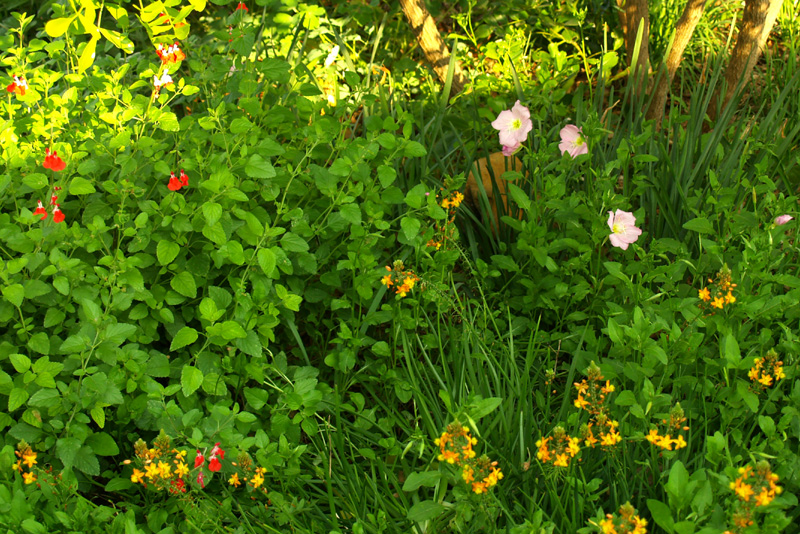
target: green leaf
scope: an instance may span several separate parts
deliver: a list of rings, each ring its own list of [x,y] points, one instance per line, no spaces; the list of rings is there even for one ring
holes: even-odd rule
[[[2,288],[2,293],[5,299],[9,302],[16,307],[21,306],[24,298],[24,287],[20,284],[11,284],[13,285],[6,286]]]
[[[738,368],[738,365],[741,360],[740,348],[736,339],[732,334],[726,334],[724,342],[724,357],[729,364],[728,368]]]
[[[358,205],[350,203],[341,206],[340,210],[340,214],[343,219],[351,224],[356,225],[361,225],[361,211]]]
[[[196,297],[197,291],[196,283],[192,274],[186,271],[184,271],[174,276],[170,284],[173,290],[182,295],[189,298],[193,298]]]
[[[17,388],[13,388],[9,394],[8,407],[8,412],[12,412],[19,408],[27,401],[29,397],[29,393],[25,389]]]
[[[499,407],[502,402],[502,398],[498,397],[490,397],[476,402],[473,406],[470,407],[469,416],[476,421],[495,411]]]
[[[404,216],[401,220],[401,228],[407,240],[410,241],[414,239],[419,234],[421,223],[418,219],[410,216]]]
[[[651,499],[647,499],[647,505],[649,510],[655,523],[661,527],[670,534],[674,534],[674,522],[669,507],[665,504],[657,500]]]
[[[176,258],[180,251],[180,246],[176,243],[163,239],[158,242],[156,253],[157,251],[157,259],[162,266],[171,263]]]
[[[300,236],[292,232],[288,232],[280,239],[281,247],[288,252],[306,252],[310,249],[308,243]]]
[[[677,459],[670,470],[668,481],[666,485],[666,489],[671,498],[675,502],[681,502],[686,496],[685,492],[689,481],[689,474],[687,470],[680,460]]]
[[[192,327],[185,326],[179,330],[173,339],[170,346],[170,351],[174,351],[184,347],[193,343],[198,339],[198,332]]]
[[[23,184],[35,190],[41,189],[49,185],[49,181],[46,175],[41,173],[32,173],[23,177],[22,180]]]
[[[203,214],[206,220],[206,224],[211,225],[215,224],[221,218],[222,214],[222,206],[215,202],[205,202],[202,207]]]
[[[100,473],[100,469],[99,462],[96,456],[89,447],[83,446],[75,456],[73,462],[74,467],[86,474],[92,476],[98,476]]]
[[[430,520],[439,517],[446,509],[444,505],[435,502],[431,500],[426,500],[418,503],[411,507],[407,514],[407,519],[414,522],[421,522]]]
[[[99,39],[99,35],[95,34],[86,45],[79,59],[77,72],[81,74],[93,64],[95,57],[96,46]]]
[[[409,141],[404,148],[404,157],[419,157],[426,156],[427,152],[423,145],[416,141]]]
[[[120,453],[119,448],[115,440],[108,434],[104,432],[96,432],[87,438],[86,445],[90,447],[95,454],[101,456],[114,456]]]
[[[429,487],[435,487],[441,479],[441,473],[437,471],[425,471],[427,472],[417,473],[416,472],[409,474],[402,488],[403,491],[410,492],[415,490],[422,486]]]
[[[517,205],[523,210],[527,211],[531,205],[531,201],[528,195],[519,187],[516,184],[510,183],[506,185],[508,185],[508,190],[511,197]]]
[[[183,367],[181,374],[181,386],[184,396],[188,397],[198,389],[202,385],[204,377],[202,371],[195,367],[187,365]]]
[[[630,406],[635,404],[635,397],[632,391],[627,390],[623,390],[618,395],[615,400],[615,404],[619,406]]]
[[[82,445],[78,439],[73,437],[67,437],[56,440],[56,455],[62,462],[65,469],[68,469],[74,465],[74,461]]]
[[[241,134],[247,132],[254,124],[245,117],[238,117],[232,121],[231,120],[230,131],[233,134]]]
[[[52,19],[45,24],[45,30],[48,35],[55,38],[63,35],[68,29],[70,25],[76,17],[64,17],[62,18],[58,18]]]
[[[98,304],[88,298],[80,299],[81,308],[84,313],[89,321],[94,323],[98,323],[101,319],[103,315],[102,311]]]
[[[707,218],[703,217],[691,219],[683,224],[683,228],[692,231],[703,234],[711,234],[716,233],[712,225]]]
[[[33,335],[28,342],[27,345],[29,349],[35,352],[46,355],[50,353],[50,343],[49,336],[44,332],[40,332]]]
[[[232,321],[226,321],[222,323],[213,325],[206,328],[206,331],[209,336],[220,336],[228,341],[238,338],[246,338],[247,334],[239,323]]]
[[[394,168],[390,167],[386,165],[380,165],[377,170],[378,178],[383,188],[387,188],[396,180],[397,174]]]
[[[102,429],[105,425],[105,414],[103,406],[100,405],[96,405],[91,409],[90,414],[92,418],[98,426]]]
[[[276,176],[276,172],[271,163],[258,154],[252,154],[245,167],[245,172],[249,177],[267,179],[272,178]]]
[[[88,180],[79,176],[75,176],[71,181],[69,187],[69,193],[73,195],[82,195],[94,193],[96,192],[96,190],[92,183]]]
[[[274,253],[269,249],[259,249],[257,255],[258,263],[265,275],[271,276],[275,269],[276,265],[276,258]]]
[[[12,365],[18,373],[23,373],[27,371],[30,367],[31,363],[30,359],[26,356],[22,354],[12,354],[8,357],[11,361]]]

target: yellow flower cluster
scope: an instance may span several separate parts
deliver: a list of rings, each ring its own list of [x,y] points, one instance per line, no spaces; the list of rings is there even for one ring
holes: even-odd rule
[[[444,198],[441,203],[441,207],[448,211],[448,216],[443,225],[435,225],[434,237],[427,242],[426,246],[434,248],[439,251],[443,245],[456,239],[455,213],[456,209],[460,206],[464,199],[464,195],[457,191]]]
[[[255,467],[252,458],[245,451],[238,455],[237,461],[232,464],[241,471],[242,476],[237,472],[233,473],[228,480],[229,485],[237,488],[243,485],[259,491],[265,495],[267,494],[267,490],[264,486],[266,469],[262,467]]]
[[[756,358],[753,365],[748,374],[749,377],[761,391],[771,386],[777,381],[786,377],[783,367],[783,362],[778,360],[778,356],[774,349],[770,349],[767,353],[764,358]]]
[[[148,483],[157,491],[165,490],[171,494],[175,495],[187,492],[186,478],[190,470],[185,461],[187,451],[172,448],[171,439],[162,429],[159,435],[153,442],[153,448],[148,448],[147,443],[140,438],[134,445],[134,449],[137,465],[133,470],[130,479],[134,484],[140,483],[147,488]],[[132,463],[129,459],[124,463]]]
[[[738,469],[739,476],[728,485],[733,492],[736,498],[731,518],[732,527],[724,534],[742,534],[748,527],[754,523],[754,513],[756,508],[768,506],[783,489],[777,485],[778,475],[773,473],[768,462],[764,461],[758,463],[754,469],[749,465]]]
[[[499,480],[503,478],[503,474],[497,466],[497,462],[490,461],[485,455],[477,458],[473,446],[477,444],[477,438],[471,436],[469,428],[458,423],[451,423],[434,443],[439,449],[438,460],[453,465],[459,465],[462,469],[461,478],[471,486],[471,490],[477,494],[485,493],[492,487],[496,485]]]
[[[536,443],[538,449],[537,454],[537,458],[544,463],[551,463],[556,467],[568,467],[571,461],[580,451],[580,438],[569,436],[564,429],[559,425],[553,431],[553,436],[540,438]]]
[[[590,524],[600,528],[600,531],[604,534],[647,534],[647,521],[639,516],[635,508],[628,502],[620,507],[617,514],[607,514],[605,519],[598,524],[590,520]]]
[[[709,278],[708,283],[712,285],[698,290],[698,298],[702,300],[701,307],[710,306],[717,309],[722,309],[727,305],[735,303],[736,299],[733,295],[733,291],[738,285],[732,283],[731,271],[725,263],[717,274],[716,280]],[[713,291],[709,289],[712,286]]]
[[[615,391],[615,386],[607,379],[603,384],[604,378],[599,367],[592,361],[586,371],[587,378],[573,384],[578,393],[574,406],[589,413],[591,417],[589,423],[582,428],[581,436],[587,446],[593,447],[599,442],[602,447],[612,447],[620,442],[622,438],[618,431],[619,423],[610,418],[606,402],[608,395]],[[599,435],[595,437],[593,428],[599,428]]]
[[[663,419],[661,423],[665,426],[664,434],[660,434],[658,429],[651,429],[645,439],[652,444],[666,450],[678,450],[686,447],[687,443],[683,435],[678,433],[682,431],[688,431],[689,427],[685,425],[686,419],[685,414],[679,402],[670,411],[669,420]],[[674,433],[677,437],[675,438],[671,437]]]
[[[37,476],[32,470],[37,463],[37,453],[33,451],[31,447],[24,440],[19,442],[15,451],[18,460],[12,465],[12,469],[20,473],[26,485],[31,484],[37,480]],[[26,466],[30,471],[25,471]]]
[[[386,266],[386,270],[390,273],[382,277],[381,282],[384,286],[389,287],[394,286],[397,296],[401,298],[405,297],[414,287],[420,278],[411,271],[406,271],[402,260],[397,260],[393,263],[393,267]]]

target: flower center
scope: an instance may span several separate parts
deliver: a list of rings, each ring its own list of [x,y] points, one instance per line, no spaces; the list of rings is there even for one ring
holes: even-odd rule
[[[585,141],[584,140],[582,136],[580,136],[574,141],[575,146],[579,146],[583,145]]]
[[[514,119],[512,123],[511,124],[511,128],[512,130],[516,130],[520,129],[522,124],[520,119]]]
[[[612,232],[616,234],[624,234],[625,232],[625,227],[623,224],[615,222],[612,227]]]

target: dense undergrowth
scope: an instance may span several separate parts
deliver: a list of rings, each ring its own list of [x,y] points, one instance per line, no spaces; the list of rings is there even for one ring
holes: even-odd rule
[[[662,129],[643,118],[647,97],[631,91],[613,2],[427,2],[471,79],[465,91],[451,98],[420,60],[412,32],[395,3],[189,0],[130,3],[16,0],[4,6],[0,42],[7,88],[1,105],[0,298],[0,523],[10,532],[271,532],[754,533],[800,533],[800,384],[798,377],[800,289],[797,231],[800,125],[797,6],[788,1],[751,85],[712,122],[707,116],[721,77],[735,9],[719,5],[708,11],[678,75]],[[482,159],[502,150],[493,123],[519,100],[531,117],[517,153],[468,186]],[[653,7],[653,60],[664,54],[681,6],[664,0]],[[581,129],[575,158],[558,147],[569,124]]]

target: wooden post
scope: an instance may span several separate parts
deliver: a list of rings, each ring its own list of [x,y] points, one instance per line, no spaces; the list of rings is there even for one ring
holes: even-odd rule
[[[400,0],[401,6],[428,61],[443,84],[446,80],[450,59],[449,52],[437,28],[434,20],[428,11],[423,0]],[[458,94],[462,90],[466,80],[458,63],[456,63],[451,89],[451,95]]]

